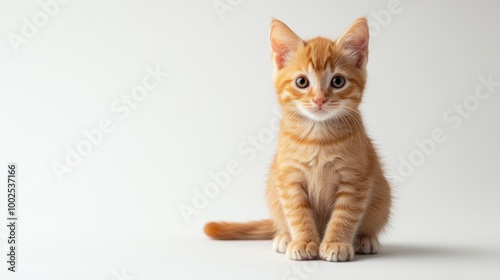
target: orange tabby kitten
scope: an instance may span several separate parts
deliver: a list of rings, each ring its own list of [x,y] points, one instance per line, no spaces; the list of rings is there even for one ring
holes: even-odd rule
[[[318,37],[304,42],[283,23],[277,20],[272,21],[270,35],[273,62],[275,69],[274,79],[279,102],[284,113],[280,126],[278,150],[273,162],[267,184],[267,196],[272,219],[245,223],[210,222],[205,227],[205,234],[216,239],[274,239],[273,247],[277,252],[284,253],[292,260],[307,260],[319,257],[328,261],[348,261],[353,259],[355,252],[359,254],[376,254],[379,247],[378,236],[388,221],[391,203],[391,191],[380,165],[376,152],[364,129],[358,107],[361,101],[366,82],[369,34],[366,18],[360,18],[336,41]]]

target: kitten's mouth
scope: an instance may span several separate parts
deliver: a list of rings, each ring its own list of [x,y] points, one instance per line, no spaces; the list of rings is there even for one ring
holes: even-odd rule
[[[300,106],[297,106],[299,110],[302,114],[310,119],[317,121],[324,121],[331,118],[335,115],[335,109],[330,106],[304,106],[298,105]]]

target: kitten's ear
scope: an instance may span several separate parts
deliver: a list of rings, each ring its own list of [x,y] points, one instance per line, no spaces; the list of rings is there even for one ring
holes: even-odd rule
[[[352,54],[352,55],[357,57],[357,67],[364,67],[366,64],[368,56],[369,32],[368,24],[365,16],[356,20],[341,37],[337,40],[336,44],[342,48],[349,50]]]
[[[272,53],[272,57],[276,72],[286,66],[292,57],[296,50],[300,47],[304,45],[304,42],[286,25],[279,20],[273,19],[270,28],[270,41]]]

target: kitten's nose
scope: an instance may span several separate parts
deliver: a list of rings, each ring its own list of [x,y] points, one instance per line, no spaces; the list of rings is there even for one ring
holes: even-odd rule
[[[327,101],[327,99],[323,97],[317,97],[319,98],[314,98],[313,101],[320,106]]]

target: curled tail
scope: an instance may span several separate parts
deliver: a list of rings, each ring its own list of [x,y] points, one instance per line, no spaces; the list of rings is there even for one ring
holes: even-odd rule
[[[206,224],[204,228],[205,234],[214,239],[227,240],[241,240],[270,239],[274,237],[276,231],[274,223],[272,220],[262,220],[258,221],[254,221],[245,223],[221,222],[211,222]]]

